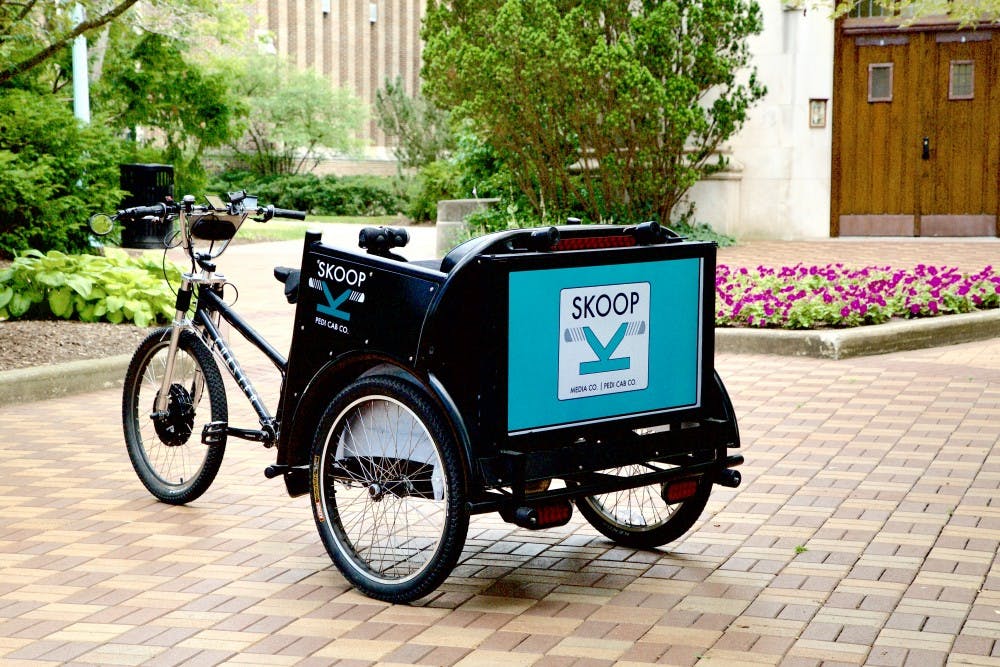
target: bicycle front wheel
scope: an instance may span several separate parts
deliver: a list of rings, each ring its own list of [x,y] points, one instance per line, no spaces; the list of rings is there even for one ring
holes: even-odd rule
[[[355,587],[373,598],[395,603],[409,602],[430,593],[448,576],[459,558],[467,534],[469,515],[466,506],[466,483],[458,447],[445,418],[424,390],[394,377],[376,376],[360,379],[343,390],[331,403],[319,424],[313,446],[312,467],[314,517],[324,545],[339,570]]]
[[[126,375],[123,399],[123,424],[127,450],[137,475],[153,496],[166,503],[181,504],[193,501],[204,493],[215,479],[225,451],[225,441],[210,445],[202,444],[202,431],[206,422],[227,422],[227,403],[224,383],[211,353],[192,331],[184,330],[180,335],[166,409],[162,414],[155,414],[155,401],[161,390],[168,357],[170,328],[155,330],[142,342],[133,356]]]

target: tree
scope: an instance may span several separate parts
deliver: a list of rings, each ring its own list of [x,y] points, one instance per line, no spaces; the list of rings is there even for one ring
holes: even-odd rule
[[[419,168],[437,160],[455,148],[454,136],[449,127],[448,113],[439,109],[418,93],[412,96],[406,93],[401,77],[397,77],[394,81],[386,80],[384,87],[376,92],[375,107],[377,124],[395,144],[394,153],[402,168]]]
[[[174,37],[201,30],[202,17],[210,17],[213,23],[221,22],[228,25],[240,22],[238,6],[242,0],[124,0],[0,0],[0,87],[11,80],[65,56],[67,49],[78,36],[93,36],[106,30],[108,26],[125,21],[131,27]],[[77,6],[82,10],[83,19],[74,11]],[[64,71],[60,71],[55,78],[66,78]],[[98,54],[98,72],[101,50]]]
[[[139,128],[152,132],[158,145],[162,146],[162,160],[174,164],[179,192],[196,192],[204,189],[204,171],[201,160],[206,149],[224,145],[238,135],[237,122],[247,113],[243,97],[232,92],[226,74],[185,55],[183,45],[179,40],[154,33],[145,33],[131,40],[123,51],[112,53],[94,99],[114,127],[128,131],[134,137],[140,136]]]
[[[139,0],[120,0],[111,4],[97,0],[78,0],[86,15],[83,21],[76,21],[71,10],[73,4],[30,0],[15,2],[8,0],[0,0],[0,85],[17,76],[25,73],[64,51],[77,36],[91,33],[121,16]]]
[[[325,151],[350,154],[360,147],[358,136],[366,116],[363,104],[347,89],[334,89],[328,81],[312,70],[299,70],[274,56],[260,55],[247,58],[234,86],[246,97],[250,110],[241,139],[231,145],[238,159],[251,170],[263,175],[292,174],[310,170],[317,165]]]
[[[761,11],[753,0],[648,0],[626,3],[616,0],[455,0],[430,4],[424,28],[424,91],[433,102],[472,123],[477,133],[492,146],[534,208],[543,216],[568,210],[580,211],[592,219],[624,218],[634,220],[656,217],[665,223],[684,192],[700,178],[725,166],[715,149],[742,126],[750,107],[766,93],[749,64],[747,38],[762,31]]]

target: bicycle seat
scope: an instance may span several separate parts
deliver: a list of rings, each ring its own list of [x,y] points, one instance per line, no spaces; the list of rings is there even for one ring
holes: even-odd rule
[[[298,297],[299,286],[301,270],[287,267],[275,267],[273,271],[274,275],[277,280],[285,285],[284,293],[287,301],[291,304],[296,304]]]

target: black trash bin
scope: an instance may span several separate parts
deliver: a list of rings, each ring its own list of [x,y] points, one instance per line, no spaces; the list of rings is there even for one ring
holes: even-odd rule
[[[174,172],[172,165],[156,164],[121,164],[120,169],[120,188],[130,193],[122,200],[121,208],[150,205],[164,201],[173,196]],[[174,230],[173,221],[160,221],[153,217],[129,222],[122,227],[121,237],[122,247],[137,248],[163,248]]]

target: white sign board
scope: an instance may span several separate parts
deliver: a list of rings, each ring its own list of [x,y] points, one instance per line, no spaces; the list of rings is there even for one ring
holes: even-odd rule
[[[560,401],[646,389],[648,385],[649,367],[649,349],[650,283],[642,282],[563,289],[560,293],[558,397]]]

